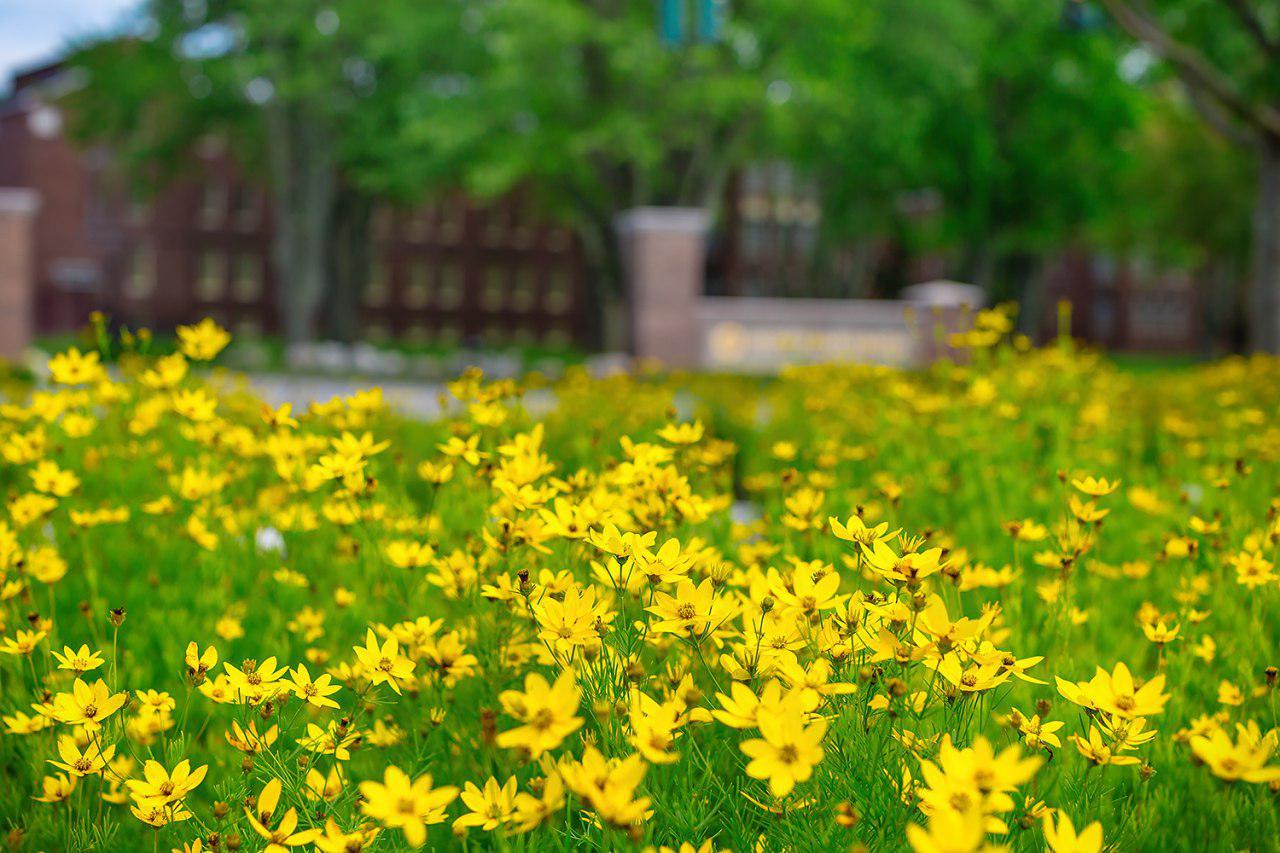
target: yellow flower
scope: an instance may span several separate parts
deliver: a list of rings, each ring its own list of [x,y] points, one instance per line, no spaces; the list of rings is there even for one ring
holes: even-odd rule
[[[1095,676],[1088,684],[1087,693],[1098,708],[1124,718],[1147,717],[1161,713],[1170,696],[1161,692],[1165,682],[1165,675],[1157,675],[1140,687],[1137,686],[1127,666],[1118,662],[1111,674],[1099,667]]]
[[[588,803],[602,820],[618,828],[629,828],[645,820],[651,800],[647,797],[636,797],[636,791],[649,769],[638,753],[621,760],[608,761],[595,747],[589,747],[584,751],[581,761],[564,761],[560,767],[565,786]]]
[[[473,435],[464,440],[456,436],[450,437],[446,443],[438,445],[438,449],[447,456],[461,459],[470,465],[476,466],[489,455],[478,450],[479,435]]]
[[[977,851],[996,851],[1004,848],[994,848],[986,844],[986,816],[974,802],[961,811],[950,807],[938,810],[929,815],[927,829],[917,824],[907,824],[907,839],[914,853],[973,853]]]
[[[1190,744],[1194,755],[1209,768],[1214,775],[1227,782],[1243,781],[1253,783],[1273,783],[1280,778],[1280,766],[1268,766],[1268,762],[1277,746],[1277,730],[1272,730],[1264,737],[1255,722],[1250,721],[1246,724],[1237,724],[1237,736],[1234,742],[1223,729],[1215,728],[1208,733],[1191,737]]]
[[[499,699],[506,713],[522,722],[522,726],[499,733],[496,741],[499,747],[521,749],[534,758],[560,745],[566,737],[582,726],[584,720],[576,715],[580,700],[580,693],[573,671],[567,670],[560,674],[553,685],[549,685],[544,677],[536,673],[529,673],[525,678],[524,691],[510,690],[501,692]]]
[[[807,619],[823,611],[839,607],[846,597],[838,594],[840,583],[840,576],[827,565],[825,573],[815,577],[816,573],[806,566],[795,570],[791,577],[791,586],[790,590],[779,579],[772,584],[773,591],[778,601],[799,618]]]
[[[1121,480],[1109,481],[1104,478],[1096,478],[1091,476],[1071,480],[1072,486],[1084,494],[1096,498],[1106,496],[1115,491],[1121,484]]]
[[[237,701],[252,704],[271,699],[284,690],[289,690],[289,685],[279,683],[288,671],[286,667],[277,667],[277,660],[273,655],[261,662],[251,659],[243,660],[239,668],[228,662],[224,663],[224,670],[235,693]]]
[[[321,853],[358,853],[372,845],[379,832],[378,827],[359,827],[349,832],[342,830],[338,824],[330,817],[326,821],[323,834],[315,837],[313,843]]]
[[[55,696],[53,702],[53,716],[62,723],[70,725],[83,725],[89,732],[96,732],[101,726],[101,722],[121,708],[129,696],[124,692],[113,694],[105,683],[100,678],[91,686],[79,678],[75,678],[71,693],[60,693]]]
[[[868,565],[876,572],[892,583],[916,587],[924,579],[941,570],[943,564],[941,548],[933,548],[920,552],[910,552],[899,555],[890,548],[881,540],[876,540],[870,549],[864,546],[864,557]]]
[[[49,360],[48,367],[53,381],[59,384],[75,386],[96,383],[107,377],[100,356],[96,350],[82,354],[78,348],[73,347],[64,352],[59,353]]]
[[[265,849],[269,853],[282,853],[290,847],[301,846],[313,842],[321,833],[321,829],[315,828],[297,831],[298,817],[295,808],[289,808],[277,823],[275,814],[279,801],[282,787],[280,779],[274,777],[264,787],[257,799],[255,810],[245,807],[245,812],[254,831],[269,844]]]
[[[55,776],[46,776],[42,778],[40,793],[33,798],[38,801],[48,803],[58,803],[67,800],[77,785],[76,777],[65,774],[59,774]]]
[[[1081,501],[1076,495],[1071,495],[1068,501],[1068,505],[1071,512],[1080,522],[1088,524],[1100,521],[1110,514],[1110,509],[1100,509],[1093,501]]]
[[[425,481],[438,486],[448,482],[452,479],[454,472],[454,465],[446,463],[437,463],[429,461],[422,461],[417,468],[418,476]]]
[[[1218,684],[1217,701],[1221,704],[1236,707],[1243,705],[1245,698],[1242,690],[1236,685],[1230,681],[1224,679]]]
[[[188,364],[182,353],[176,353],[158,358],[138,377],[142,384],[154,390],[165,390],[175,387],[188,373]]]
[[[503,826],[512,819],[515,811],[514,801],[518,783],[513,775],[500,787],[495,777],[486,781],[483,790],[471,782],[467,782],[461,794],[461,799],[470,811],[456,819],[452,824],[455,829],[470,827],[477,827],[486,831],[493,831]]]
[[[1059,810],[1057,826],[1054,825],[1052,813],[1045,813],[1043,820],[1043,827],[1046,845],[1054,853],[1100,853],[1103,846],[1103,831],[1101,823],[1096,821],[1090,824],[1077,834],[1076,830],[1069,816]]]
[[[651,626],[654,633],[671,633],[683,636],[696,637],[706,634],[713,626],[715,593],[712,580],[708,577],[695,587],[690,580],[682,580],[676,585],[675,596],[658,590],[654,596],[654,603],[646,609],[660,618]]]
[[[78,676],[87,671],[96,669],[106,663],[99,652],[90,650],[87,645],[83,645],[77,650],[73,650],[68,646],[64,646],[62,654],[53,650],[52,655],[59,663],[59,669],[72,671]]]
[[[993,689],[1006,681],[1011,674],[998,663],[962,665],[957,655],[949,653],[936,664],[936,671],[963,693],[975,693]]]
[[[220,327],[210,318],[205,318],[196,324],[177,328],[180,350],[190,359],[198,361],[210,361],[230,343],[231,337],[229,333]]]
[[[338,703],[328,697],[340,690],[339,686],[331,683],[332,677],[326,673],[313,680],[304,665],[298,665],[293,671],[290,681],[295,696],[316,707],[324,707],[335,708],[339,707]]]
[[[1157,645],[1162,646],[1178,638],[1181,626],[1176,623],[1170,628],[1162,619],[1154,623],[1144,622],[1142,626],[1143,631],[1148,640]]]
[[[164,805],[151,801],[143,803],[131,804],[130,810],[139,820],[157,829],[165,826],[171,823],[189,820],[192,816],[191,812],[181,803]]]
[[[670,423],[663,426],[657,433],[660,438],[672,444],[683,445],[693,444],[701,440],[704,434],[704,427],[699,419],[691,423]]]
[[[19,629],[14,638],[4,637],[0,639],[0,652],[11,655],[21,655],[26,656],[31,654],[41,640],[45,638],[46,632],[42,630],[36,631],[29,631]]]
[[[270,746],[278,739],[279,727],[274,725],[265,732],[260,734],[257,729],[256,722],[251,720],[245,728],[239,722],[233,721],[232,728],[225,733],[225,738],[232,747],[246,754],[251,756]]]
[[[785,797],[797,783],[805,781],[812,775],[813,769],[823,758],[824,752],[821,743],[826,734],[827,722],[820,719],[806,726],[802,716],[797,713],[763,715],[758,719],[761,738],[744,741],[739,748],[752,760],[746,768],[746,773],[754,778],[768,780],[771,792],[776,797]]]
[[[104,767],[110,763],[115,753],[115,745],[104,746],[97,740],[91,741],[83,751],[77,746],[75,737],[63,735],[58,738],[58,749],[60,761],[48,760],[56,767],[66,771],[74,777],[82,777],[101,773]]]
[[[445,809],[458,795],[458,788],[450,786],[433,788],[431,775],[423,775],[414,780],[397,767],[391,766],[385,768],[383,782],[365,781],[359,785],[362,798],[361,811],[386,827],[400,829],[411,846],[420,847],[426,839],[426,826],[441,823],[446,819]]]
[[[999,832],[1004,831],[1004,824],[994,813],[1011,810],[1014,804],[1009,792],[1032,778],[1043,762],[1039,756],[1024,756],[1020,747],[1016,743],[997,753],[988,740],[979,736],[970,747],[956,748],[949,735],[943,737],[936,761],[921,760],[920,767],[924,787],[918,789],[922,809],[929,815],[954,808],[967,809],[971,806],[979,806],[986,817],[988,831]]]
[[[1060,721],[1042,721],[1039,715],[1028,717],[1016,712],[1013,716],[1013,724],[1022,736],[1024,743],[1029,747],[1036,749],[1043,745],[1057,749],[1061,748],[1061,741],[1055,733],[1065,725]]]
[[[726,725],[740,729],[758,728],[760,719],[770,717],[790,717],[802,710],[800,693],[783,694],[782,686],[778,681],[770,680],[765,685],[758,697],[750,688],[743,684],[736,682],[730,686],[731,696],[716,693],[722,709],[712,710],[713,717]]]
[[[886,542],[891,541],[899,535],[899,530],[890,531],[888,522],[881,522],[873,527],[866,525],[860,515],[853,515],[843,524],[835,517],[829,517],[828,521],[833,533],[837,538],[855,543],[868,548],[873,547],[876,542],[882,541]]]
[[[192,640],[185,649],[184,659],[188,677],[192,679],[194,683],[199,684],[218,662],[218,653],[215,647],[209,646],[202,653],[196,643]]]
[[[192,772],[189,760],[184,759],[175,766],[172,772],[167,771],[162,764],[153,760],[146,761],[143,768],[143,780],[127,780],[132,797],[143,807],[154,805],[167,805],[182,799],[201,784],[207,772],[207,765],[203,765]]]
[[[80,479],[74,472],[60,468],[55,462],[46,459],[39,462],[30,473],[30,477],[36,490],[40,492],[60,497],[66,497],[72,494],[80,485]]]
[[[388,560],[391,564],[399,568],[419,568],[429,565],[434,556],[434,550],[431,546],[421,543],[408,540],[397,540],[388,543],[384,548]]]
[[[337,761],[348,761],[351,756],[349,748],[359,740],[359,732],[345,727],[337,721],[330,720],[325,729],[313,723],[308,723],[305,735],[298,740],[299,744],[310,751],[327,755],[333,755]]]
[[[1108,745],[1104,740],[1101,732],[1097,727],[1091,726],[1089,730],[1087,739],[1078,735],[1071,735],[1070,739],[1082,756],[1092,764],[1099,766],[1117,765],[1117,766],[1138,764],[1140,760],[1136,757],[1117,754],[1112,745]]]
[[[332,802],[343,790],[345,785],[340,764],[335,764],[326,775],[313,768],[309,769],[305,781],[304,793],[309,800]]]
[[[183,390],[175,392],[172,396],[172,404],[175,412],[193,422],[200,423],[212,420],[218,404],[218,400],[202,388],[191,390]]]
[[[281,429],[289,429],[296,428],[300,425],[296,418],[292,417],[292,404],[286,403],[274,409],[264,403],[262,410],[262,419],[270,427]]]
[[[1260,553],[1243,551],[1230,557],[1229,561],[1235,568],[1237,582],[1251,590],[1270,584],[1276,580],[1272,562],[1266,559]]]
[[[559,813],[566,805],[563,780],[558,773],[553,773],[542,780],[541,796],[523,792],[516,794],[514,804],[515,812],[511,820],[512,828],[517,832],[530,832]]]
[[[543,596],[532,608],[540,628],[539,638],[564,649],[598,644],[600,636],[599,628],[612,620],[613,614],[607,611],[603,602],[598,600],[597,589],[591,585],[585,588],[575,586],[566,591],[562,600],[550,595]]]
[[[398,643],[393,636],[380,645],[372,628],[367,629],[365,645],[354,647],[355,654],[363,669],[363,674],[374,685],[387,683],[397,694],[401,693],[400,682],[406,681],[412,677],[414,662],[400,653]]]
[[[33,734],[43,730],[52,723],[48,718],[40,714],[30,715],[15,711],[13,715],[0,717],[0,721],[4,724],[6,734],[19,735]]]

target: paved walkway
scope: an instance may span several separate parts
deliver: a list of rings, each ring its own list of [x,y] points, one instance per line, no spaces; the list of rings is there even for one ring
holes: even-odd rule
[[[302,410],[314,401],[326,401],[377,386],[382,388],[384,397],[390,406],[400,414],[417,419],[430,420],[441,417],[443,410],[440,404],[440,396],[445,390],[445,385],[435,382],[353,377],[349,378],[268,373],[246,374],[250,388],[265,401],[275,407],[290,402],[296,410]],[[537,390],[527,394],[524,399],[526,407],[533,413],[545,413],[554,406],[555,400],[551,391]]]

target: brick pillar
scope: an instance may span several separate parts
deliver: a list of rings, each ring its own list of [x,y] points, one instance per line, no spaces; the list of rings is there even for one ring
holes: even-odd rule
[[[700,360],[702,347],[697,317],[698,300],[703,296],[708,212],[700,208],[642,207],[619,214],[617,225],[622,246],[627,290],[631,310],[632,348],[638,358],[655,359],[671,367],[694,367]]]
[[[38,194],[33,190],[22,188],[0,188],[0,358],[11,360],[20,358],[31,342],[33,331],[35,276],[34,251],[34,223],[39,204]]]

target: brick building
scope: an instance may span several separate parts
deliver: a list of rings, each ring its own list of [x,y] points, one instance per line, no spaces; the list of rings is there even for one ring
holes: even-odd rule
[[[29,251],[34,287],[33,331],[38,334],[72,331],[98,308],[131,325],[162,329],[210,315],[242,336],[278,330],[268,199],[260,186],[239,174],[229,153],[213,138],[198,146],[191,169],[145,204],[125,194],[105,148],[81,149],[65,137],[59,98],[81,83],[73,70],[54,64],[15,76],[10,97],[0,104],[0,187],[30,188],[38,199]],[[584,295],[586,270],[574,233],[540,219],[524,195],[518,193],[484,206],[462,197],[442,198],[413,210],[385,208],[375,214],[373,270],[361,310],[362,335],[371,340],[395,338],[409,342],[578,345],[589,340]],[[900,284],[946,277],[945,257],[908,258],[883,239],[828,251],[819,264],[820,199],[818,189],[784,163],[768,163],[733,174],[709,235],[704,292],[726,296],[873,298],[886,295],[882,280]],[[1116,349],[1189,349],[1197,337],[1195,282],[1185,275],[1156,275],[1073,251],[1048,265],[1043,333],[1052,334],[1053,304],[1062,297],[1074,303],[1077,335]]]
[[[126,322],[164,328],[210,315],[240,334],[272,332],[278,328],[268,200],[262,188],[239,175],[228,152],[213,138],[198,147],[194,167],[146,203],[133,202],[122,190],[106,149],[81,150],[65,137],[58,97],[78,83],[73,72],[55,64],[16,76],[11,97],[0,106],[0,187],[25,187],[38,193],[33,256],[35,280],[34,326],[38,333],[70,331],[83,324],[90,311],[101,309]],[[476,338],[492,344],[521,343],[569,344],[584,339],[583,267],[580,249],[571,231],[540,220],[520,193],[484,206],[455,196],[411,210],[385,208],[375,213],[373,274],[363,300],[362,323],[367,338],[452,342]]]

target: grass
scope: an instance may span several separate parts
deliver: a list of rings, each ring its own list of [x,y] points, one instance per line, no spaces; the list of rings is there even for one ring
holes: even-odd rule
[[[591,378],[572,368],[556,385],[556,408],[535,419],[521,405],[521,386],[468,373],[451,388],[451,415],[437,423],[407,422],[386,411],[375,394],[265,417],[261,403],[240,393],[219,397],[151,358],[123,358],[118,382],[16,391],[0,413],[1,480],[9,519],[0,527],[0,830],[21,850],[264,849],[251,818],[279,779],[280,803],[260,825],[268,836],[292,809],[298,849],[1045,849],[1045,817],[1118,850],[1273,850],[1280,834],[1275,750],[1280,363],[1267,358],[1137,371],[1064,346],[1021,353],[994,340],[969,363],[922,371],[832,365],[790,370],[775,381],[712,375]],[[119,756],[107,769],[89,772],[61,803],[33,799],[57,770],[59,739]],[[99,728],[76,725],[73,682],[131,695]],[[208,768],[200,784],[158,798],[131,781],[178,767]],[[87,645],[102,665],[78,676],[51,654]],[[328,674],[337,708],[308,703],[304,686]],[[185,660],[188,644],[217,648],[218,664],[202,673]],[[1086,756],[1091,730],[1109,761]]]

